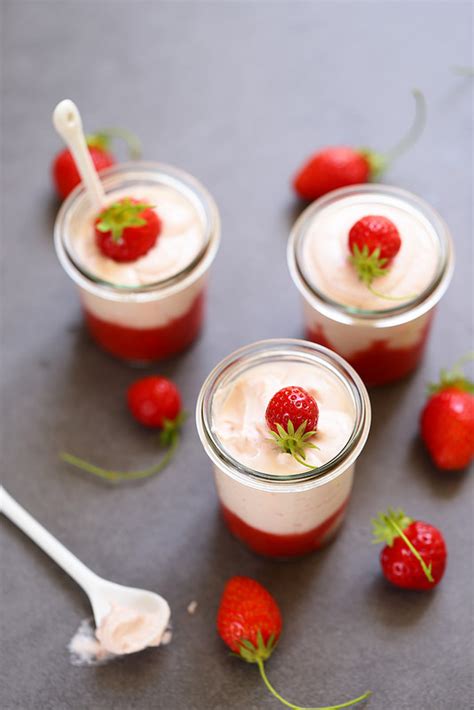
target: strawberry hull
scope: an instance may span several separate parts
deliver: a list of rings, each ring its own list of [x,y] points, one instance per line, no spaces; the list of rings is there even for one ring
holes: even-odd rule
[[[282,535],[267,532],[249,525],[222,504],[221,508],[222,514],[227,525],[232,534],[256,553],[263,556],[285,559],[305,555],[319,549],[331,541],[342,524],[348,503],[348,499],[338,509],[317,526],[305,532],[292,534]]]
[[[90,334],[96,343],[104,350],[115,357],[134,363],[146,363],[164,359],[174,356],[188,348],[198,336],[202,326],[204,315],[205,295],[202,291],[193,302],[190,309],[182,315],[172,319],[165,325],[154,328],[135,328],[104,320],[85,308],[84,313],[85,321]]]

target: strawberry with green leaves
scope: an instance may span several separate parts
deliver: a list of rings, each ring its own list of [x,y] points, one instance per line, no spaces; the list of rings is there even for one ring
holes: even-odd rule
[[[290,454],[298,463],[311,469],[315,468],[306,462],[306,449],[318,447],[311,440],[316,434],[319,412],[318,406],[314,397],[301,387],[297,386],[288,386],[278,391],[271,399],[267,407],[265,416],[267,425],[274,440],[283,452]]]
[[[442,470],[460,470],[468,467],[474,457],[474,383],[465,377],[462,367],[463,361],[474,357],[473,352],[460,360],[450,371],[442,370],[439,382],[428,386],[429,397],[422,411],[420,420],[421,436],[435,465]]]
[[[432,589],[440,582],[444,574],[447,558],[447,548],[441,532],[433,526],[425,522],[412,520],[401,510],[388,509],[387,513],[381,513],[372,521],[373,527],[373,543],[387,543],[381,552],[380,559],[383,574],[387,580],[398,587],[419,591]]]
[[[237,576],[229,580],[224,589],[217,616],[217,629],[221,638],[234,654],[246,662],[257,665],[264,684],[271,694],[284,705],[295,710],[337,710],[355,705],[371,695],[370,690],[359,697],[341,704],[322,708],[303,708],[284,699],[274,688],[267,677],[264,664],[271,656],[278,642],[282,628],[282,618],[280,610],[274,598],[261,584],[247,577]]]
[[[124,139],[128,146],[130,159],[139,159],[141,155],[141,147],[138,138],[131,133],[122,129],[115,128],[102,131],[86,137],[87,145],[95,168],[99,172],[116,164],[116,157],[110,152],[111,138],[118,137]],[[64,149],[56,155],[52,165],[52,175],[54,184],[59,197],[65,199],[74,188],[81,183],[81,179],[70,149]]]
[[[141,424],[146,427],[160,430],[159,444],[167,450],[158,463],[144,470],[130,471],[119,471],[105,469],[73,455],[63,452],[60,457],[63,461],[105,480],[114,483],[147,478],[154,475],[163,469],[169,462],[173,456],[179,444],[180,438],[180,429],[187,415],[182,410],[180,392],[174,383],[164,377],[156,376],[148,376],[138,380],[129,387],[127,394],[127,403],[132,416]]]
[[[95,221],[96,242],[101,252],[106,256],[118,262],[132,262],[145,255],[154,247],[161,231],[161,221],[152,206],[146,202],[127,197],[110,205],[101,211]]]

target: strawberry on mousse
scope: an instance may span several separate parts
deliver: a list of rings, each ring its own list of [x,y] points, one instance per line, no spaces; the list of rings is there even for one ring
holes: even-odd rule
[[[293,279],[303,296],[307,337],[336,351],[351,363],[367,384],[383,384],[403,377],[416,367],[422,355],[435,305],[447,288],[454,267],[450,236],[444,223],[430,207],[409,193],[379,185],[366,185],[338,190],[319,200],[304,212],[293,229],[288,250],[288,262]]]
[[[355,460],[366,438],[370,422],[370,407],[365,389],[354,373],[347,371],[340,359],[315,345],[301,341],[277,341],[258,343],[235,353],[221,363],[203,385],[197,408],[198,429],[205,448],[214,464],[215,479],[224,517],[232,532],[256,552],[269,556],[286,557],[307,553],[321,546],[332,537],[342,522],[350,495]],[[256,363],[251,352],[263,350]],[[285,357],[285,343],[289,343],[291,357]],[[332,367],[333,357],[338,362]]]

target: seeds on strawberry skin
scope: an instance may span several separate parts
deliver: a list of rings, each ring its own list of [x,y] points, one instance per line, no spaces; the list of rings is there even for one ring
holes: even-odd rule
[[[318,448],[310,440],[316,433],[319,415],[319,410],[315,398],[300,386],[288,386],[278,391],[271,399],[267,407],[265,416],[267,425],[275,442],[284,452],[292,455],[298,463],[309,468],[315,468],[305,462],[307,448]]]
[[[132,198],[124,198],[104,208],[95,221],[95,228],[97,245],[104,255],[118,262],[132,262],[145,255],[153,248],[161,231],[161,221],[152,206],[145,202],[141,202]]]
[[[432,589],[441,581],[446,567],[447,551],[444,539],[440,531],[430,524],[420,521],[415,521],[410,518],[401,510],[394,511],[390,509],[385,513],[379,513],[378,517],[373,520],[373,543],[387,542],[380,555],[382,571],[387,580],[398,587],[419,591]]]

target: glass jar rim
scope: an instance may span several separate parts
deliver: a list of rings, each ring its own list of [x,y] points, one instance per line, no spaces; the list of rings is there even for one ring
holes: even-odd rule
[[[340,475],[346,468],[354,462],[365,444],[370,429],[371,413],[370,401],[367,390],[361,379],[350,365],[341,357],[327,348],[311,342],[297,339],[269,339],[255,342],[238,349],[219,362],[204,381],[199,394],[196,407],[196,422],[199,436],[206,452],[216,466],[223,468],[229,475],[255,487],[259,487],[263,484],[272,484],[280,489],[294,490],[296,485],[308,484],[321,484]],[[346,387],[350,393],[355,407],[355,419],[353,431],[343,448],[330,460],[318,468],[294,474],[283,475],[267,473],[255,470],[242,464],[229,454],[212,430],[211,422],[213,397],[219,385],[222,381],[265,361],[290,360],[297,357],[309,363],[323,365],[332,371]]]
[[[203,247],[195,258],[184,268],[170,277],[146,284],[131,286],[117,284],[100,278],[89,272],[75,259],[67,243],[67,218],[71,209],[77,209],[86,197],[85,187],[81,183],[71,192],[61,206],[55,221],[54,236],[56,252],[63,267],[73,280],[88,291],[100,295],[106,290],[108,298],[119,300],[124,297],[136,300],[149,300],[157,298],[158,292],[166,296],[199,277],[215,257],[220,239],[220,219],[217,205],[208,190],[194,177],[181,169],[162,163],[150,161],[130,161],[117,164],[100,172],[100,177],[105,189],[115,188],[118,181],[129,178],[130,182],[145,180],[151,176],[160,176],[159,183],[173,187],[188,198],[199,211],[205,227],[205,238]]]
[[[287,251],[288,266],[293,280],[300,291],[307,299],[317,304],[317,308],[322,310],[330,317],[345,322],[355,319],[370,322],[377,320],[379,325],[395,325],[405,320],[408,313],[411,320],[425,313],[437,303],[449,285],[454,268],[454,257],[452,241],[448,227],[440,215],[423,199],[404,189],[380,184],[371,183],[340,188],[324,195],[308,206],[297,219],[291,231]],[[365,193],[396,198],[409,204],[419,211],[423,218],[429,222],[438,239],[440,248],[440,257],[437,270],[433,278],[426,288],[414,298],[400,304],[377,310],[362,309],[338,302],[329,298],[305,277],[301,262],[301,252],[304,239],[315,215],[325,208],[346,197]]]

